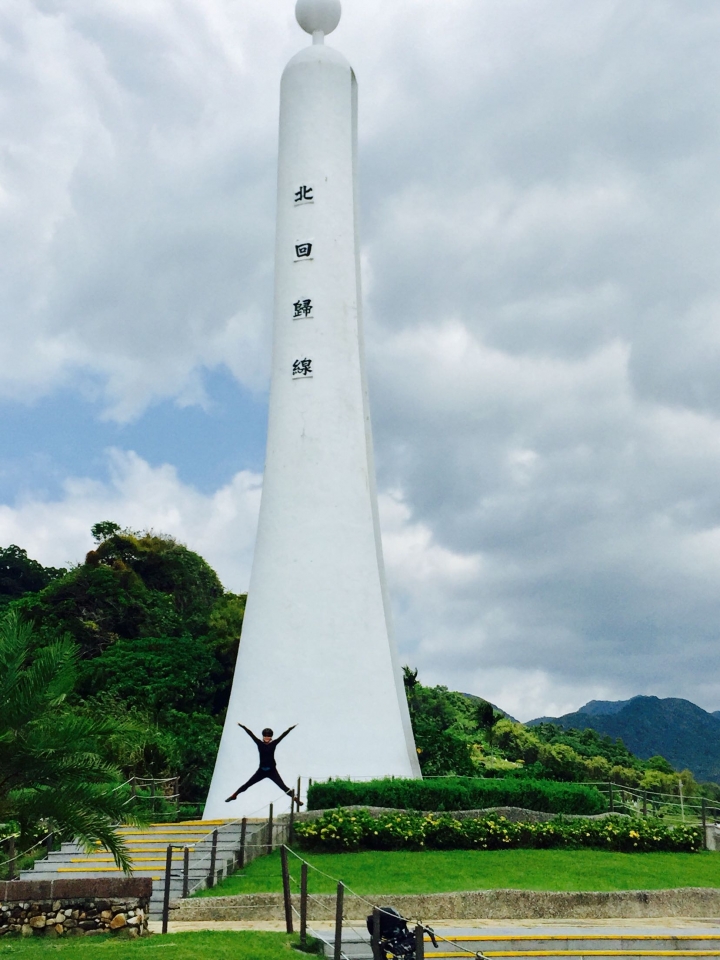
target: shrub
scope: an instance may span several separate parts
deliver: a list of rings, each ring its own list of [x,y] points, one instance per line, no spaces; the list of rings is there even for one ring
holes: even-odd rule
[[[544,823],[514,822],[501,817],[458,820],[444,813],[436,816],[407,813],[389,814],[374,818],[367,810],[330,810],[317,820],[296,823],[297,837],[304,848],[321,852],[343,852],[360,850],[439,849],[466,849],[489,850],[520,848],[590,847],[623,852],[673,851],[696,852],[703,848],[700,827],[684,826],[668,827],[658,820],[611,816],[597,820],[555,818]]]
[[[308,791],[308,809],[323,809],[355,805],[389,807],[410,810],[442,811],[479,809],[500,806],[515,806],[552,813],[593,814],[604,812],[607,808],[605,799],[596,788],[581,784],[523,779],[440,778],[431,780],[408,779],[387,779],[362,782],[335,780],[313,784]]]

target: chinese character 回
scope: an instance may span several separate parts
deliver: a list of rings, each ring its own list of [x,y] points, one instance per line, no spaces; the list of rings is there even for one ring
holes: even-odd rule
[[[296,377],[312,375],[312,367],[311,369],[312,360],[307,358],[294,361],[292,370],[293,374],[293,377]]]
[[[312,187],[303,184],[294,195],[295,204],[305,201],[306,202],[314,200]]]
[[[295,247],[296,255],[298,259],[303,258],[309,258],[312,250],[312,243],[306,242],[307,243],[296,244]]]
[[[302,317],[308,317],[312,311],[312,302],[308,299],[296,302],[293,304],[294,312],[293,320]]]

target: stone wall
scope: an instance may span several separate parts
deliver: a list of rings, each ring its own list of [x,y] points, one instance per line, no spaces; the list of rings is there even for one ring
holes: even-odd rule
[[[0,882],[0,935],[43,936],[55,937],[120,933],[133,938],[147,933],[148,910],[152,889],[152,880],[148,878],[122,878],[118,879],[94,879],[19,881]]]
[[[681,888],[667,890],[598,892],[549,892],[503,889],[424,895],[377,895],[374,899],[377,906],[391,906],[404,916],[424,921],[484,919],[495,920],[559,919],[672,918],[720,918],[720,888]],[[247,920],[283,920],[284,911],[282,894],[267,893],[216,897],[191,898],[179,901],[172,921]],[[314,921],[333,920],[335,915],[335,895],[314,895],[308,905],[308,919]],[[364,901],[345,892],[344,915],[347,920],[363,920],[372,908]],[[292,895],[293,906],[300,910],[299,897]]]

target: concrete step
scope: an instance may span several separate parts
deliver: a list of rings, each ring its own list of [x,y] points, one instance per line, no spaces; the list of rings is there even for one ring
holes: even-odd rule
[[[203,887],[208,876],[212,846],[213,832],[217,829],[216,860],[216,872],[221,870],[226,875],[229,860],[233,863],[240,844],[241,824],[235,821],[194,821],[174,824],[158,823],[143,827],[121,827],[119,832],[125,841],[133,863],[133,876],[153,878],[153,894],[151,900],[151,917],[159,915],[164,894],[167,845],[173,846],[170,892],[173,899],[181,898],[183,882],[184,846],[189,850],[188,881],[191,889]],[[77,843],[64,842],[59,851],[52,851],[46,858],[36,861],[32,870],[22,871],[21,879],[95,879],[105,877],[119,877],[123,875],[108,852],[100,848],[89,852]],[[252,846],[257,833],[265,827],[265,821],[253,821],[247,823],[246,844]]]
[[[477,955],[500,960],[507,958],[543,958],[547,960],[581,960],[586,957],[613,957],[625,960],[641,960],[654,957],[675,957],[720,958],[720,934],[702,933],[681,933],[645,934],[626,931],[598,934],[569,933],[557,934],[536,934],[486,935],[478,933],[453,933],[437,931],[438,949],[433,948],[430,936],[424,936],[425,958],[459,958]],[[342,940],[342,953],[349,960],[373,960],[369,936],[357,928],[351,932],[344,932]],[[334,937],[326,934],[325,956],[334,956]]]

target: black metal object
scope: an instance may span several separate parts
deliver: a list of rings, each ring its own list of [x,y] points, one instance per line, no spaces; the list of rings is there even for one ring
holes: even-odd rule
[[[280,848],[284,905],[286,928],[286,932],[290,934],[294,933],[293,924],[290,879],[288,864],[287,847],[284,843]]]
[[[344,884],[340,881],[337,886],[336,905],[335,930],[334,953],[334,960],[341,960],[342,956],[342,935],[343,921],[344,899]]]
[[[182,898],[187,898],[189,894],[189,849],[186,845],[183,852],[183,875]]]
[[[247,818],[243,817],[241,822],[240,845],[237,858],[237,866],[240,870],[244,869],[245,863],[245,850],[246,842],[247,822]]]
[[[214,887],[215,883],[216,860],[217,854],[218,832],[217,828],[213,830],[211,852],[210,866],[207,883],[210,888]]]
[[[10,836],[7,841],[8,865],[8,879],[11,880],[15,879],[16,859],[16,851],[15,836]]]
[[[170,844],[167,846],[166,859],[165,882],[164,890],[162,920],[162,933],[166,934],[168,930],[169,909],[172,861],[173,848]]]
[[[303,861],[301,865],[300,913],[300,941],[302,946],[307,946],[307,915],[308,893],[308,867],[307,863]]]
[[[418,924],[415,931],[410,931],[406,921],[394,908],[387,906],[374,909],[372,914],[367,917],[367,928],[370,933],[374,957],[378,960],[384,960],[388,955],[394,958],[404,958],[404,960],[417,960],[417,938],[423,936],[424,928]],[[422,948],[424,953],[424,941]]]

